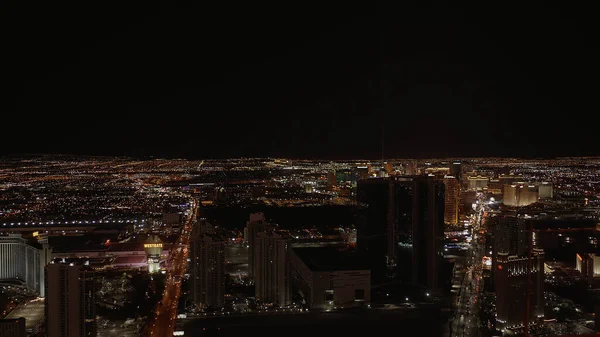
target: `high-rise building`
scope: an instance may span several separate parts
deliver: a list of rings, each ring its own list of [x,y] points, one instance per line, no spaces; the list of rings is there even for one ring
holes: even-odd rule
[[[202,307],[223,307],[224,303],[225,287],[224,240],[218,237],[213,228],[205,222],[201,222],[194,230],[190,244],[191,254],[191,283],[193,302]]]
[[[385,280],[386,267],[396,267],[398,238],[402,235],[409,235],[412,229],[412,178],[404,177],[396,177],[394,178],[385,178],[371,179],[359,181],[357,192],[357,200],[366,205],[358,218],[357,239],[358,250],[365,256],[371,270],[372,283],[377,283]]]
[[[530,262],[528,257],[521,257],[504,253],[498,253],[498,262],[496,266],[495,278],[496,294],[496,312],[497,328],[501,330],[522,327],[528,314],[530,325],[543,319],[544,315],[544,252],[540,249],[534,249],[533,255]],[[530,299],[529,314],[527,311],[527,297],[528,289],[530,288]],[[528,282],[529,274],[531,274],[531,286],[528,287]],[[527,268],[529,263],[531,268]]]
[[[245,238],[247,242],[248,246],[248,273],[251,279],[254,277],[255,251],[256,244],[255,244],[257,233],[265,232],[269,225],[266,221],[264,213],[261,212],[257,213],[252,213],[244,231],[247,237]]]
[[[25,337],[26,335],[25,322],[25,318],[21,317],[17,319],[0,319],[0,337]]]
[[[510,256],[526,256],[528,249],[528,244],[527,233],[525,229],[525,220],[511,215],[491,217],[488,221],[490,222],[492,238],[492,274],[496,273],[498,260],[498,254],[504,254]],[[495,284],[495,279],[492,275],[492,283]]]
[[[526,206],[536,202],[539,200],[539,190],[538,186],[521,183],[517,184],[509,185],[503,185],[503,204],[508,206],[512,206],[519,207]]]
[[[543,182],[539,184],[538,183],[539,194],[539,198],[542,199],[552,199],[553,197],[553,187],[552,183],[547,182]]]
[[[287,253],[288,245],[288,240],[281,236],[271,231],[257,233],[255,241],[255,261],[254,265],[255,295],[256,299],[265,303],[270,303],[280,306],[284,306],[290,304],[289,273],[289,265]]]
[[[151,235],[144,243],[144,249],[147,256],[148,272],[151,274],[160,272],[160,260],[163,249],[163,244],[159,237],[155,235]]]
[[[584,253],[576,254],[576,260],[575,258],[576,266],[576,270],[580,272],[584,278],[591,279],[600,275],[600,256],[594,254]]]
[[[439,289],[439,279],[440,267],[443,257],[444,219],[445,192],[443,183],[428,176],[414,178],[413,186],[412,219],[413,263],[413,282],[431,289]]]
[[[458,224],[459,204],[459,192],[460,185],[458,179],[454,176],[450,176],[448,175],[444,177],[445,193],[445,204],[444,223],[454,225]]]
[[[468,176],[466,181],[467,189],[470,190],[479,191],[484,190],[487,186],[489,182],[489,177],[481,176],[482,175],[478,175],[474,176]]]
[[[43,240],[30,244],[18,234],[10,234],[6,235],[0,235],[0,280],[18,280],[23,281],[27,288],[45,297],[44,280],[44,266],[49,263],[51,258],[51,250],[48,245],[47,240]]]
[[[527,237],[525,220],[515,216],[505,215],[503,216],[498,216],[493,218],[493,250],[497,253],[505,253],[511,255],[523,256],[528,252]]]
[[[46,288],[45,311],[47,337],[53,337],[96,336],[95,292],[94,285],[94,272],[88,266],[72,263],[52,263],[47,265],[45,274],[46,280],[45,284]]]
[[[462,175],[462,166],[460,161],[453,161],[450,165],[450,174],[457,178],[459,182],[460,183]]]

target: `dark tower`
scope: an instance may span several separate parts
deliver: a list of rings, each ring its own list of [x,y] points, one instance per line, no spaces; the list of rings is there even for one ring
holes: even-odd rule
[[[413,245],[413,282],[431,289],[435,289],[439,288],[439,280],[440,266],[443,255],[444,217],[445,191],[443,182],[433,179],[433,177],[423,176],[414,179],[413,188],[412,219]]]
[[[412,206],[412,178],[380,178],[362,180],[358,182],[357,197],[358,201],[366,205],[359,217],[357,237],[358,250],[366,257],[371,269],[372,282],[377,283],[386,280],[386,271],[395,269],[397,262],[397,249],[399,235],[409,235],[411,228]]]

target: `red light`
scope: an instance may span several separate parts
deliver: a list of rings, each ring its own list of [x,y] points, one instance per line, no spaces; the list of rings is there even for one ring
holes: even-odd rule
[[[497,267],[498,270],[502,270],[503,268],[501,264],[500,263]]]

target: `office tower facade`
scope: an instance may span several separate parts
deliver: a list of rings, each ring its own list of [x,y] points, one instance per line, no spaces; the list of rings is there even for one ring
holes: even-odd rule
[[[524,257],[512,256],[505,253],[499,253],[495,276],[496,292],[496,312],[497,328],[501,330],[522,327],[528,313],[530,325],[543,320],[544,314],[544,251],[539,249],[534,249],[530,264],[532,269],[528,270],[528,257]],[[527,303],[528,281],[529,274],[531,274],[530,299],[529,314],[527,311]]]
[[[18,234],[9,234],[0,236],[0,280],[12,280],[17,279],[23,281],[27,288],[37,293],[41,296],[45,296],[44,281],[44,266],[49,263],[51,256],[51,250],[46,241],[37,243],[38,247],[30,245]]]
[[[288,245],[288,240],[273,232],[262,232],[257,235],[255,242],[255,261],[254,265],[255,295],[256,299],[264,303],[270,303],[280,306],[284,306],[290,304],[289,273],[289,266],[287,253]]]
[[[22,317],[17,319],[0,319],[0,337],[26,337],[25,322],[25,318]]]
[[[526,226],[525,220],[514,216],[506,215],[504,216],[498,216],[493,218],[493,251],[496,253],[505,253],[511,255],[523,256],[527,254],[528,250]]]
[[[439,278],[440,268],[443,256],[444,222],[445,190],[443,183],[430,177],[424,176],[414,179],[413,186],[412,221],[413,255],[413,282],[429,289],[438,289],[440,282]]]
[[[201,307],[223,307],[225,294],[225,277],[224,240],[218,237],[210,227],[199,224],[194,230],[190,244],[191,254],[191,282],[193,302]]]
[[[247,236],[246,240],[247,242],[249,251],[248,256],[248,273],[250,278],[254,278],[254,272],[255,256],[256,238],[258,233],[266,232],[268,225],[263,212],[258,213],[252,213],[244,231]]]
[[[398,238],[403,235],[409,236],[412,229],[412,178],[402,177],[363,180],[359,182],[357,190],[357,200],[366,206],[360,214],[357,224],[357,241],[358,249],[365,257],[369,264],[373,284],[385,280],[386,270],[396,266]]]
[[[51,263],[46,266],[46,295],[45,304],[46,332],[48,337],[96,336],[96,323],[94,277],[94,271],[83,265],[62,263]]]
[[[454,176],[446,175],[443,180],[445,187],[445,204],[444,223],[452,225],[458,224],[459,206],[459,201],[460,185],[458,179]]]

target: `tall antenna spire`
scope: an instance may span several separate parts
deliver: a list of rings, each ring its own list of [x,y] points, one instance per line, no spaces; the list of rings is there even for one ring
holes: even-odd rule
[[[385,136],[384,129],[384,124],[381,124],[381,154],[382,164],[384,161],[384,134]]]

